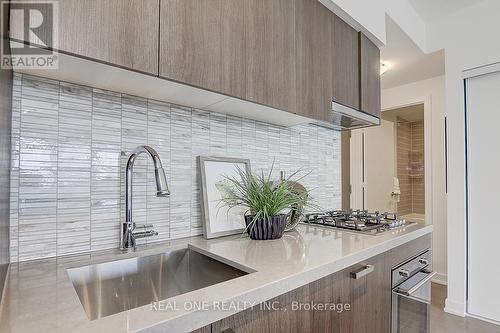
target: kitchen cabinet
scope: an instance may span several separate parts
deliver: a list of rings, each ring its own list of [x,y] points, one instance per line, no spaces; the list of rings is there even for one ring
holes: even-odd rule
[[[224,319],[212,324],[212,333],[218,333],[231,329],[239,333],[261,332],[266,333],[281,332],[285,333],[292,332],[375,332],[385,333],[390,331],[390,298],[391,294],[390,281],[390,268],[387,267],[386,254],[384,253],[357,264],[268,301],[267,304],[274,305],[278,308],[271,310],[257,306]],[[304,307],[312,304],[333,305],[339,307],[332,309],[316,310]],[[367,265],[373,265],[373,271],[356,279],[351,275],[355,272],[359,272],[365,270]]]
[[[278,120],[294,118],[275,109],[283,110],[303,117],[295,117],[294,123],[306,123],[309,119],[333,124],[331,100],[380,117],[380,104],[379,49],[365,36],[360,34],[316,0],[144,0],[140,1],[128,0],[67,0],[59,2],[59,33],[57,45],[46,45],[63,53],[61,59],[73,65],[62,66],[56,71],[42,75],[54,78],[113,90],[100,76],[84,75],[95,71],[102,73],[102,63],[147,74],[167,80],[151,79],[149,83],[133,85],[140,79],[130,79],[130,72],[120,73],[127,85],[122,90],[128,93],[164,100],[159,96],[176,94],[179,98],[172,101],[190,106],[217,109],[214,105],[225,100],[227,96],[234,97],[233,101],[241,102],[231,112],[250,118],[277,123],[290,123]],[[11,20],[11,37],[15,40],[25,41],[21,19]],[[246,101],[270,108],[268,117],[252,116],[252,109]],[[207,104],[189,104],[195,93],[207,100]],[[171,91],[165,94],[160,92],[163,82],[169,82]],[[26,41],[35,45],[37,40]]]
[[[304,303],[309,301],[309,286],[307,285],[297,289],[266,302],[229,317],[221,320],[212,324],[212,333],[230,332],[229,329],[239,333],[280,333],[303,332],[315,332],[312,328],[312,312],[304,310],[296,310],[293,302],[300,302]]]
[[[359,109],[360,105],[360,75],[359,52],[359,39],[358,32],[337,16],[332,14],[333,27],[332,40],[332,49],[331,53],[333,62],[331,71],[333,88],[332,93],[333,100],[338,103],[348,106],[355,109]]]
[[[230,332],[247,333],[260,332],[264,333],[315,332],[349,332],[353,333],[366,332],[385,333],[391,330],[391,268],[430,247],[431,241],[430,235],[426,235],[388,251],[375,256],[338,272],[325,277],[270,300],[265,303],[243,311],[218,321],[212,324],[212,333]],[[312,304],[330,306],[334,304],[335,308],[313,309]]]
[[[359,40],[360,64],[360,83],[361,105],[360,104],[361,111],[380,117],[381,110],[380,71],[380,49],[370,40],[364,34],[360,33]]]
[[[160,76],[169,79],[174,80],[287,111],[295,111],[295,33],[294,29],[295,11],[294,1],[284,0],[218,0],[210,1],[188,0],[161,0],[160,43]]]
[[[345,297],[351,306],[352,311],[345,312],[340,319],[340,325],[341,331],[354,332],[366,332],[381,333],[390,332],[391,308],[391,269],[388,263],[388,255],[384,253],[353,266],[346,270],[344,270],[339,278],[341,284],[345,285],[343,291],[348,295]],[[352,275],[353,272],[358,272],[369,271],[372,266],[373,270],[365,276],[355,279]]]
[[[162,77],[233,96],[245,99],[246,88],[245,69],[245,56],[246,44],[244,38],[244,20],[245,0],[218,0],[210,1],[188,0],[161,0],[160,11],[160,60],[159,75]]]
[[[58,45],[50,44],[46,46],[68,53],[84,57],[154,75],[158,74],[158,37],[159,7],[158,0],[144,0],[140,1],[130,0],[89,0],[85,1],[77,0],[58,1],[59,10],[58,19],[59,24]],[[24,40],[22,20],[11,20],[11,37],[20,40]],[[35,40],[24,41],[37,44]],[[35,34],[31,34],[32,39]]]
[[[333,22],[332,18],[333,14],[317,0],[296,0],[296,41],[296,93],[297,113],[313,119],[325,121],[331,121],[331,107],[332,83],[332,76],[328,74],[332,72],[332,36],[333,32],[332,27]]]
[[[295,113],[296,106],[295,47],[295,1],[287,0],[246,0],[245,5],[245,30],[246,58],[246,99],[255,102]]]

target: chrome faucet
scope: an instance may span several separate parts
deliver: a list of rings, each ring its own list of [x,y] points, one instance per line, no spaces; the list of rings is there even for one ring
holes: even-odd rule
[[[159,156],[155,150],[148,146],[138,146],[131,154],[128,159],[126,167],[126,217],[125,222],[121,223],[121,232],[120,249],[122,250],[135,249],[136,243],[136,239],[150,237],[158,234],[154,229],[153,225],[149,224],[137,226],[132,220],[132,191],[133,169],[134,163],[136,159],[140,154],[145,153],[149,154],[154,163],[156,186],[157,190],[156,195],[159,197],[169,196],[170,192],[168,188],[166,176]],[[139,227],[140,231],[136,231]]]

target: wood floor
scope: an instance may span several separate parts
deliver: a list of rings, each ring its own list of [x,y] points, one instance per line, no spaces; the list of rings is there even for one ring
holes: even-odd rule
[[[496,325],[472,318],[464,318],[448,314],[443,311],[446,295],[446,286],[436,284],[432,284],[432,298],[431,321],[431,333],[500,333],[500,326]]]

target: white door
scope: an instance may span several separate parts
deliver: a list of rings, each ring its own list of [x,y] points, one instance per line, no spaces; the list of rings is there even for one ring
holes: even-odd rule
[[[500,252],[500,222],[495,212],[500,203],[500,132],[498,128],[500,121],[500,72],[469,78],[466,85],[467,93],[467,136],[468,148],[467,152],[468,174],[468,251],[469,255],[468,266],[469,275],[468,280],[468,312],[474,315],[500,322],[500,288],[498,282],[500,275],[500,264],[499,260]]]
[[[364,152],[365,160],[365,209],[372,211],[390,212],[395,211],[394,202],[391,194],[393,190],[395,172],[394,171],[395,162],[394,124],[393,122],[382,120],[380,126],[365,129],[365,134],[364,138],[365,146]]]
[[[395,166],[395,158],[394,123],[383,119],[380,126],[353,131],[351,141],[361,143],[352,145],[355,150],[361,150],[361,154],[352,154],[351,164],[356,164],[351,167],[351,176],[356,178],[351,180],[353,196],[352,204],[352,208],[356,209],[363,208],[371,211],[392,212],[396,210],[395,203],[391,194],[394,188]],[[363,197],[363,204],[357,200],[353,200],[357,197]],[[356,197],[356,193],[362,194]],[[357,168],[360,172],[355,172]]]

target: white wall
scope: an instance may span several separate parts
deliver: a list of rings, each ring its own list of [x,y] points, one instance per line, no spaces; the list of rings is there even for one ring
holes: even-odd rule
[[[448,122],[448,163],[449,167],[448,178],[448,253],[453,254],[448,257],[448,296],[445,310],[459,315],[465,315],[466,311],[466,239],[465,174],[465,140],[464,97],[462,71],[468,69],[500,61],[500,43],[498,42],[500,4],[499,0],[486,0],[473,6],[465,8],[446,17],[438,20],[428,26],[428,42],[430,47],[435,50],[444,48],[446,60],[446,111]]]
[[[379,0],[375,1],[371,0],[317,0],[335,13],[359,31],[362,31],[376,43],[380,46],[386,44],[386,15],[389,15],[414,42],[419,47],[425,51],[427,47],[425,22],[420,17],[411,5],[408,0]]]
[[[447,218],[445,184],[445,151],[444,128],[445,106],[445,77],[441,76],[388,89],[382,91],[382,109],[385,110],[420,102],[429,101],[430,109],[430,121],[426,120],[426,126],[430,123],[430,133],[426,127],[426,138],[431,137],[431,143],[426,145],[426,150],[430,145],[431,165],[431,191],[432,209],[428,220],[434,225],[433,240],[433,269],[438,272],[436,281],[446,283],[447,277],[447,250],[446,246],[447,238]],[[426,215],[429,211],[429,207],[426,204]],[[426,190],[426,195],[430,192]]]
[[[385,3],[389,0],[383,0],[382,6],[380,1],[366,0],[318,0],[324,5],[348,23],[359,31],[361,30],[373,40],[373,38],[377,40],[379,45],[385,44],[386,40],[385,17]]]
[[[385,0],[386,4],[386,12],[392,19],[413,41],[423,52],[427,52],[427,39],[425,22],[420,17],[410,3],[406,0]],[[379,2],[378,0],[373,2]]]

